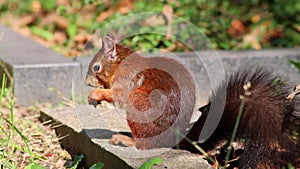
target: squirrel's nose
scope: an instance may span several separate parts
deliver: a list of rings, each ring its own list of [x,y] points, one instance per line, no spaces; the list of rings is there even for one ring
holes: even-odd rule
[[[86,85],[91,87],[95,87],[95,80],[93,80],[93,77],[92,79],[90,75],[86,75],[85,82]]]
[[[101,84],[97,78],[93,76],[90,75],[86,75],[85,82],[86,85],[92,87],[94,87],[103,88],[103,84]]]
[[[90,87],[94,87],[92,84],[88,83],[85,84]]]

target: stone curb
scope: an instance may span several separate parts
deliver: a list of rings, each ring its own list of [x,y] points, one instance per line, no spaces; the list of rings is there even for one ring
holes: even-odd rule
[[[0,75],[2,80],[2,74],[5,73],[13,80],[12,84],[17,105],[32,105],[36,103],[43,103],[48,102],[56,105],[60,103],[65,99],[77,99],[73,97],[78,95],[81,99],[85,98],[90,89],[84,85],[84,79],[88,64],[92,57],[79,57],[76,61],[65,57],[52,50],[45,47],[27,38],[20,35],[8,28],[0,24]],[[222,76],[223,67],[226,74],[230,74],[239,67],[249,67],[249,65],[261,65],[280,75],[290,80],[292,84],[299,82],[300,77],[295,67],[290,64],[287,60],[295,60],[300,61],[300,48],[294,48],[292,49],[266,49],[257,51],[253,50],[233,51],[217,51],[223,65],[217,64],[219,59],[215,57],[215,52],[207,51],[196,52],[197,55],[201,57],[201,60],[192,57],[195,53],[175,53],[185,64],[190,66],[192,71],[195,72],[195,78],[199,80],[197,85],[201,86],[202,98],[201,102],[205,102],[209,95],[209,91],[217,86],[223,78]],[[217,71],[215,73],[207,74],[207,68]],[[159,55],[167,56],[170,54],[156,54]]]
[[[42,110],[40,118],[42,122],[49,122],[56,131],[58,137],[62,138],[60,141],[62,146],[73,155],[85,154],[84,165],[87,169],[92,165],[100,161],[105,164],[105,168],[112,169],[125,169],[138,168],[145,162],[154,157],[158,157],[162,159],[162,163],[153,167],[157,169],[163,169],[167,168],[174,169],[209,169],[212,167],[203,159],[201,157],[183,150],[170,149],[161,149],[153,150],[156,155],[153,155],[153,152],[137,150],[135,147],[125,147],[112,145],[108,143],[108,141],[112,134],[119,132],[129,132],[126,119],[121,117],[116,111],[105,108],[95,109],[94,107],[86,105],[77,105],[77,108],[65,107],[66,108],[46,109]]]
[[[75,68],[80,65],[73,60],[65,57],[52,50],[41,45],[34,41],[22,36],[8,28],[0,24],[0,32],[1,36],[0,43],[0,73],[1,79],[4,72],[8,76],[12,84],[17,105],[32,105],[36,103],[43,103],[48,102],[53,104],[57,104],[61,103],[63,99],[61,94],[69,99],[71,95],[72,83],[72,74]]]

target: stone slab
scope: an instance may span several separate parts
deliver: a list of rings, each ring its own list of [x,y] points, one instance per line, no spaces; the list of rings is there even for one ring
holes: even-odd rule
[[[1,80],[3,73],[6,73],[10,80],[13,87],[15,97],[17,101],[16,103],[20,105],[31,105],[37,103],[49,102],[55,105],[63,101],[62,96],[70,99],[72,84],[72,73],[74,72],[74,68],[79,65],[71,59],[63,56],[52,50],[41,45],[34,41],[22,36],[8,28],[0,24],[0,66]]]
[[[155,54],[155,56],[169,56],[174,55],[189,67],[195,78],[199,87],[199,93],[198,104],[202,105],[206,103],[213,89],[217,88],[220,83],[228,76],[235,72],[240,68],[250,68],[262,67],[287,80],[292,86],[295,84],[300,82],[300,75],[298,71],[289,61],[290,60],[300,61],[300,48],[293,48],[289,49],[273,49],[253,50],[231,51],[217,51],[217,58],[215,51],[198,51],[195,53],[188,52],[182,53],[162,54],[164,53]],[[79,81],[73,85],[74,92],[80,99],[78,100],[84,100],[90,91],[92,89],[84,84],[84,79],[88,65],[92,57],[78,57],[77,61],[81,66],[74,74]]]
[[[40,119],[45,122],[50,120],[52,125],[55,129],[58,136],[62,138],[60,141],[63,147],[73,155],[80,154],[84,154],[86,158],[84,160],[84,165],[87,169],[92,165],[100,161],[105,164],[105,168],[112,169],[139,168],[144,162],[149,160],[154,157],[158,157],[162,159],[162,163],[153,167],[159,169],[171,168],[174,169],[207,169],[211,168],[206,161],[201,158],[201,157],[183,150],[169,149],[164,148],[152,150],[138,150],[134,147],[129,147],[117,146],[109,144],[108,141],[112,134],[119,132],[128,132],[130,131],[127,125],[126,119],[114,109],[101,108],[97,109],[88,105],[78,105],[72,108],[69,107],[52,109],[46,109],[42,110]]]
[[[92,57],[78,57],[77,61],[65,57],[52,50],[45,47],[27,38],[20,35],[8,28],[0,24],[0,77],[2,80],[2,74],[5,73],[13,80],[12,84],[16,100],[18,105],[31,105],[37,103],[49,102],[56,105],[62,102],[63,98],[72,99],[83,104],[86,100],[86,96],[91,89],[84,84],[84,80],[88,64]],[[224,78],[224,74],[228,75],[234,72],[239,67],[246,67],[259,65],[265,67],[273,72],[282,76],[290,81],[292,85],[299,82],[300,76],[296,68],[288,62],[294,60],[300,61],[300,48],[293,48],[291,49],[273,49],[253,50],[231,51],[200,51],[195,52],[164,54],[162,53],[154,55],[161,56],[177,56],[183,62],[190,67],[199,87],[199,97],[197,102],[201,105],[206,103],[212,90],[218,86]],[[200,59],[197,58],[199,55]],[[220,57],[215,57],[217,55]]]

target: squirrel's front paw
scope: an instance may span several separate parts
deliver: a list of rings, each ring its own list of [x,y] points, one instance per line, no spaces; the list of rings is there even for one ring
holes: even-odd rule
[[[112,90],[110,89],[96,89],[94,90],[89,94],[88,99],[88,103],[93,105],[96,106],[102,102],[100,101],[106,101],[110,103],[114,102],[113,101],[112,96]]]
[[[96,107],[99,103],[100,105],[102,100],[103,100],[103,96],[100,90],[99,89],[95,89],[97,90],[94,90],[89,94],[88,99],[88,103]]]
[[[97,106],[101,104],[101,101],[89,100],[88,99],[88,104],[89,104],[95,107],[96,109],[97,107]]]

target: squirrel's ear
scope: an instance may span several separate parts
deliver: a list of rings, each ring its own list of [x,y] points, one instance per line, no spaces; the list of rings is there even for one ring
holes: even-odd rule
[[[102,42],[103,48],[105,53],[114,48],[118,42],[118,40],[114,37],[110,35],[105,35],[102,40]]]
[[[110,35],[107,35],[103,37],[102,42],[104,53],[110,58],[108,59],[115,60],[117,59],[116,52],[116,45],[118,42],[118,40],[114,37]]]

